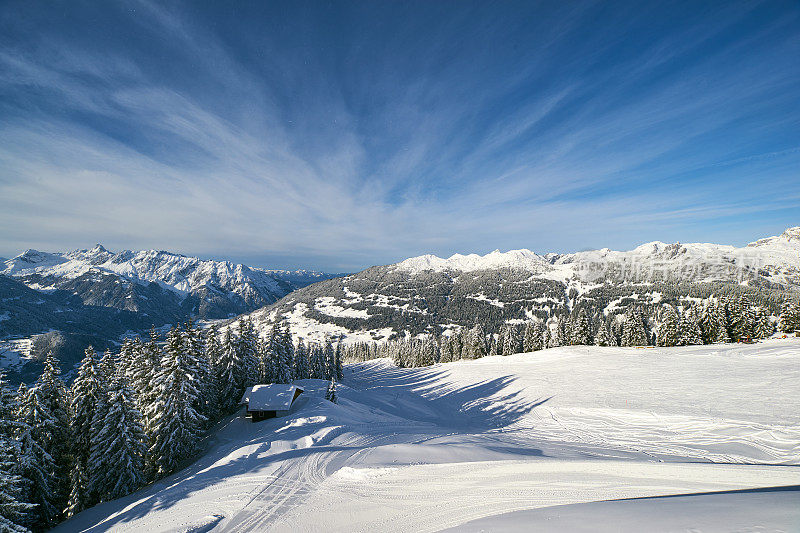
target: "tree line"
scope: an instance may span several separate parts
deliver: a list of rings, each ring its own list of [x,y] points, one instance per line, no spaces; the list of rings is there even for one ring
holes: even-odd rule
[[[0,372],[0,531],[41,531],[97,503],[122,497],[185,466],[196,454],[203,436],[214,424],[235,411],[246,387],[261,383],[289,383],[294,380],[310,378],[338,380],[342,377],[342,350],[328,339],[322,344],[293,343],[291,333],[283,324],[275,323],[266,337],[260,338],[250,320],[242,319],[220,332],[215,326],[203,331],[190,323],[170,329],[163,338],[153,329],[148,339],[127,339],[117,353],[98,354],[89,346],[69,387],[62,378],[56,358],[50,353],[45,359],[43,373],[30,388],[22,384],[14,394]]]
[[[626,346],[678,346],[759,340],[771,336],[776,329],[788,333],[800,330],[800,303],[789,301],[783,303],[778,321],[765,307],[754,305],[744,296],[722,298],[712,297],[681,307],[666,302],[649,313],[642,307],[630,306],[622,313],[612,313],[607,316],[600,312],[591,314],[587,306],[576,305],[569,315],[554,315],[545,320],[535,319],[504,324],[496,334],[486,334],[483,326],[479,323],[470,328],[461,328],[438,336],[428,334],[394,339],[383,343],[353,343],[344,348],[344,360],[356,362],[377,358],[390,357],[398,367],[419,367],[441,362],[480,358],[489,355],[507,355],[569,345]]]

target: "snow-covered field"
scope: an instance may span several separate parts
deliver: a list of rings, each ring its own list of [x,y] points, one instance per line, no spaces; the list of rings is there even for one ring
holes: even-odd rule
[[[347,366],[338,406],[323,400],[324,382],[302,381],[308,388],[289,417],[252,424],[239,417],[225,422],[207,444],[208,452],[190,467],[128,497],[95,507],[62,524],[56,531],[437,531],[453,528],[457,531],[800,531],[800,339],[773,339],[759,344],[647,349],[575,347],[446,364],[422,369],[397,369],[385,360]]]

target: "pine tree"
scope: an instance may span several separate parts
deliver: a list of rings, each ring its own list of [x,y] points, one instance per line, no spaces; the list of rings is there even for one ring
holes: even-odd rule
[[[647,333],[642,319],[640,314],[631,307],[626,311],[623,330],[621,346],[643,346],[647,345]]]
[[[117,359],[118,371],[122,371],[127,376],[129,367],[132,363],[136,349],[136,340],[132,338],[126,337],[123,341]]]
[[[441,355],[440,358],[440,362],[445,363],[452,362],[453,360],[451,345],[449,337],[443,335],[440,340],[440,351]]]
[[[507,325],[503,324],[500,328],[497,334],[497,340],[496,342],[497,346],[496,350],[498,355],[510,355],[504,351],[505,345],[506,343],[505,339],[507,331]]]
[[[542,330],[542,339],[541,343],[543,348],[544,349],[552,347],[553,343],[552,332],[549,325],[546,323]]]
[[[773,324],[771,318],[763,308],[759,307],[756,312],[754,332],[754,339],[762,339],[769,338],[774,333],[775,329]]]
[[[506,356],[519,353],[521,348],[517,330],[513,324],[507,324],[502,327],[504,332],[502,335],[503,340],[502,355]]]
[[[18,406],[16,397],[8,388],[4,371],[0,368],[0,531],[19,533],[29,531],[23,526],[29,522],[29,516],[35,506],[26,502],[25,492],[25,480],[19,474],[19,461],[20,447],[16,437],[22,428],[17,420]]]
[[[267,360],[269,363],[269,377],[270,382],[279,383],[290,383],[292,375],[291,360],[291,347],[286,345],[287,340],[287,336],[282,329],[280,323],[275,322],[272,328],[268,343],[269,343]]]
[[[259,380],[259,365],[257,336],[252,322],[243,317],[239,319],[238,328],[238,335],[236,339],[236,349],[238,354],[238,358],[241,362],[241,381],[239,389],[244,390],[244,388],[257,384]]]
[[[561,325],[561,321],[558,317],[554,317],[551,319],[550,332],[550,338],[548,343],[548,347],[559,347],[564,345],[564,339],[562,335],[563,329]]]
[[[784,333],[792,333],[800,330],[800,301],[796,302],[788,301],[788,300],[782,304],[780,318],[779,316],[778,329]]]
[[[324,379],[328,379],[335,378],[336,371],[335,364],[335,355],[333,346],[330,338],[326,336],[324,343],[323,353],[325,364],[325,375]]]
[[[601,322],[598,329],[597,333],[595,337],[595,346],[603,346],[607,347],[612,346],[616,346],[616,340],[610,332],[608,327],[605,323]]]
[[[98,370],[98,374],[102,376],[112,376],[116,372],[117,368],[117,364],[116,357],[110,350],[106,350],[100,358],[97,364]]]
[[[311,378],[316,379],[326,379],[326,372],[327,370],[324,352],[319,345],[315,343],[309,348],[310,354]]]
[[[236,348],[236,344],[229,326],[225,331],[221,349],[221,356],[215,368],[216,375],[214,380],[219,391],[221,411],[223,413],[229,413],[237,406],[245,388],[245,373],[244,362],[239,356],[239,352]],[[144,412],[145,420],[149,417],[148,412]]]
[[[326,393],[326,400],[327,400],[333,403],[338,403],[338,400],[336,392],[336,384],[335,380],[331,377]]]
[[[680,339],[680,324],[678,314],[676,310],[672,305],[667,304],[661,309],[657,335],[657,346],[667,347],[677,346]]]
[[[537,331],[535,323],[532,321],[528,321],[525,325],[523,336],[523,351],[527,353],[535,351],[537,346],[538,342],[539,335],[537,335]]]
[[[185,325],[181,335],[181,341],[190,361],[192,375],[196,376],[196,383],[199,393],[195,407],[198,412],[206,418],[207,422],[214,409],[210,404],[210,400],[213,396],[212,391],[214,387],[210,367],[205,348],[205,340],[200,330],[190,321]]]
[[[85,355],[71,388],[71,422],[72,468],[70,474],[70,493],[67,514],[71,516],[95,504],[98,500],[95,495],[91,494],[88,479],[91,449],[92,425],[98,405],[103,399],[106,393],[102,384],[101,370],[94,349],[90,346],[85,351]]]
[[[592,344],[592,338],[591,323],[586,313],[585,309],[581,308],[572,322],[570,344],[575,345],[588,345]]]
[[[102,424],[98,426],[92,449],[92,462],[104,464],[101,474],[95,479],[95,489],[100,495],[102,500],[109,500],[124,496],[138,489],[145,482],[144,465],[146,449],[146,438],[141,422],[141,416],[135,407],[131,391],[124,376],[119,373],[110,380],[108,394],[108,407],[105,411],[105,417]]]
[[[726,322],[728,334],[733,341],[739,341],[752,338],[751,321],[749,306],[746,301],[735,299],[730,299],[726,301],[726,314],[727,322]]]
[[[335,352],[334,363],[334,376],[337,381],[341,381],[343,377],[342,349],[342,345],[341,341],[337,343]],[[435,351],[431,345],[432,358],[431,356],[432,362],[428,364],[433,364],[435,356]]]
[[[310,377],[310,372],[308,356],[308,352],[305,344],[302,340],[298,342],[295,352],[294,361],[294,373],[295,379],[308,379]]]
[[[462,353],[462,358],[475,359],[486,356],[486,344],[484,332],[480,324],[476,324],[473,328],[465,332],[465,336],[464,347],[461,349],[467,353]]]
[[[219,420],[223,413],[222,408],[223,398],[221,392],[221,380],[222,370],[221,365],[223,349],[219,339],[219,333],[216,326],[212,325],[206,332],[204,342],[205,356],[208,366],[208,382],[206,388],[207,399],[205,416],[212,422]]]
[[[436,363],[437,356],[436,351],[436,344],[429,336],[425,336],[418,348],[420,356],[419,366],[430,366]]]
[[[57,523],[66,507],[68,496],[67,470],[68,464],[68,420],[67,396],[57,363],[51,352],[47,354],[42,375],[34,386],[25,392],[20,401],[20,419],[24,426],[20,439],[20,469],[22,476],[31,482],[30,486],[29,501],[37,505],[34,515],[38,527],[47,527]]]
[[[180,336],[173,331],[168,337],[160,369],[154,378],[153,384],[157,393],[157,399],[150,407],[149,417],[153,425],[149,432],[152,444],[149,451],[155,465],[157,476],[165,475],[175,470],[182,462],[191,457],[196,449],[205,419],[195,408],[199,392],[196,377],[193,373],[194,363],[184,348]],[[237,404],[239,398],[235,398],[232,403]]]
[[[454,331],[450,338],[451,344],[452,361],[462,360],[463,356],[462,352],[463,350],[462,336],[459,331]]]
[[[692,305],[682,316],[680,322],[680,335],[678,345],[683,346],[703,344],[702,335],[699,324],[699,313],[696,306]]]
[[[152,379],[155,374],[158,370],[161,363],[161,349],[158,343],[160,339],[156,329],[152,328],[149,335],[149,341],[146,343],[140,343],[137,345],[133,355],[133,360],[127,369],[127,374],[129,378],[137,400],[137,405],[140,411],[145,412],[150,404],[154,401],[154,391],[151,385]]]
[[[724,308],[715,297],[711,297],[706,301],[699,318],[699,323],[702,339],[704,344],[708,344],[720,342],[730,342],[726,327],[726,320]]]
[[[288,383],[297,378],[294,373],[295,363],[294,361],[295,357],[295,348],[293,338],[288,324],[284,324],[282,328],[282,345],[284,349],[284,355],[287,367],[288,367],[287,382]]]
[[[28,515],[36,507],[24,501],[24,481],[22,477],[15,473],[17,466],[17,460],[15,454],[15,443],[4,436],[0,436],[0,531],[18,533],[24,533],[29,531],[24,525],[29,519]]]

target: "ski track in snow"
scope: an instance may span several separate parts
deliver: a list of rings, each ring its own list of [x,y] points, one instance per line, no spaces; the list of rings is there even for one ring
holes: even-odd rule
[[[492,517],[524,530],[513,513],[568,505],[573,518],[582,514],[569,504],[598,505],[589,502],[800,484],[800,339],[783,339],[751,345],[724,345],[647,350],[573,347],[448,364],[421,369],[397,369],[385,360],[347,366],[338,406],[322,400],[326,384],[313,379],[300,382],[307,388],[288,417],[254,424],[235,417],[214,435],[207,454],[190,467],[133,495],[95,507],[59,526],[55,531],[410,531],[437,531]],[[754,514],[767,498],[792,516],[789,502],[800,510],[800,492],[784,492],[770,500],[770,494],[721,496],[701,501],[752,502]],[[606,514],[653,504],[653,500],[601,507]],[[707,504],[686,507],[708,519]],[[660,530],[656,519],[650,530]]]

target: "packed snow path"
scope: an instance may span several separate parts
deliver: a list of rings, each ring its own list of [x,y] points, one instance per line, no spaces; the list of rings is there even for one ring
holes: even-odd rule
[[[208,453],[188,468],[133,495],[89,509],[58,528],[62,531],[434,531],[452,528],[473,532],[497,527],[525,530],[536,524],[565,529],[628,529],[670,530],[697,527],[714,530],[800,527],[800,383],[800,339],[783,339],[757,344],[648,349],[572,347],[415,369],[397,369],[384,359],[347,367],[337,406],[323,400],[325,383],[311,380],[301,382],[307,389],[290,416],[254,424],[237,417],[227,422],[208,443]],[[719,494],[664,499],[651,497],[726,491]],[[757,487],[792,487],[764,492],[740,491]]]

